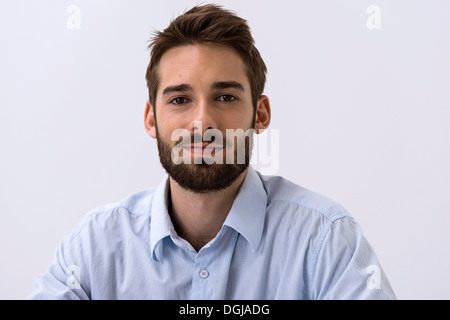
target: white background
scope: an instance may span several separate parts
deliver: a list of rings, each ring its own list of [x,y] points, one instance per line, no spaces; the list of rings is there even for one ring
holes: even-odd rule
[[[265,93],[271,98],[273,120],[270,128],[279,129],[279,169],[277,173],[301,185],[338,201],[359,221],[366,237],[373,246],[399,299],[450,299],[450,36],[450,1],[387,0],[267,1],[230,0],[219,2],[248,20],[260,51],[269,69]],[[0,299],[23,299],[31,292],[35,277],[46,270],[62,237],[69,233],[86,212],[103,203],[117,201],[135,191],[157,187],[164,173],[160,165],[155,142],[145,133],[143,119],[147,90],[144,76],[149,57],[146,45],[152,31],[164,29],[172,19],[200,1],[108,0],[0,0]],[[365,23],[370,16],[365,9],[374,4],[381,9],[381,30],[369,30]],[[80,29],[69,29],[67,7],[74,4],[80,8]]]

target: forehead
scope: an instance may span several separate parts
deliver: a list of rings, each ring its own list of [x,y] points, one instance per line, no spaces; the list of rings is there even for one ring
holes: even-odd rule
[[[243,84],[245,89],[249,89],[249,83],[246,74],[246,68],[242,59],[234,49],[228,46],[213,44],[197,44],[193,45],[186,45],[173,48],[164,53],[158,65],[158,74],[160,81],[159,90],[166,85],[175,85],[179,83],[189,83],[194,87],[208,84],[219,81],[237,81]]]

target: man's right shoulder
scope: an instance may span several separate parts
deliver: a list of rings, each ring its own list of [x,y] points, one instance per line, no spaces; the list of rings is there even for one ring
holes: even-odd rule
[[[73,232],[71,237],[76,237],[81,231],[87,227],[93,227],[103,229],[116,225],[120,222],[126,220],[140,220],[148,218],[151,216],[152,205],[156,189],[149,189],[133,193],[116,202],[106,203],[99,206],[87,212],[83,217]]]

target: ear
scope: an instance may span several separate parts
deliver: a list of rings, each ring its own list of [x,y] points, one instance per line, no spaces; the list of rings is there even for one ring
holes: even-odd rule
[[[150,103],[148,99],[146,103],[145,114],[145,128],[147,132],[152,138],[156,139],[156,123],[153,106]]]
[[[267,96],[263,95],[258,99],[257,103],[255,119],[255,130],[257,134],[261,133],[262,132],[269,126],[271,118],[271,112],[269,99]]]

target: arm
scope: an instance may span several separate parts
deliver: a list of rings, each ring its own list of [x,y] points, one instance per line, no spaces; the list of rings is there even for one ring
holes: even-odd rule
[[[353,218],[349,217],[343,217],[332,222],[317,245],[314,254],[310,282],[311,299],[396,299],[395,295],[386,276],[381,268],[375,253],[371,246],[363,236],[360,228]]]
[[[89,299],[89,288],[87,287],[88,281],[88,275],[85,261],[86,251],[82,238],[82,234],[81,230],[75,230],[72,234],[63,239],[55,255],[54,260],[45,273],[38,276],[35,282],[34,289],[28,299],[39,300],[70,300]]]

